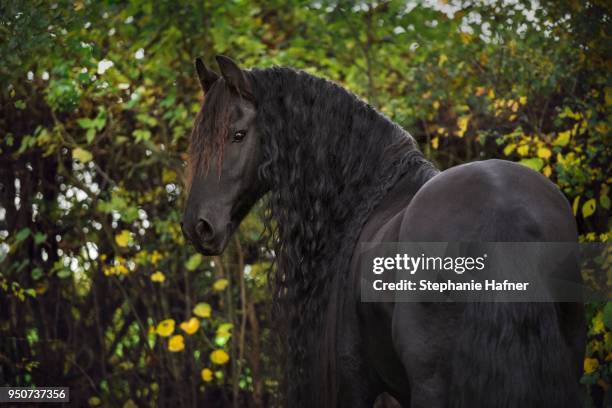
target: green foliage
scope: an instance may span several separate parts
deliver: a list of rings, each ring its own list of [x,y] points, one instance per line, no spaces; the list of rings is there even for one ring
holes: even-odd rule
[[[125,2],[57,1],[3,2],[0,6],[0,180],[5,190],[0,196],[0,374],[0,383],[19,386],[59,384],[71,387],[71,400],[76,406],[197,405],[212,391],[258,405],[278,397],[279,367],[268,311],[266,271],[273,262],[263,243],[262,209],[257,208],[247,217],[224,257],[202,257],[184,242],[179,225],[184,199],[185,160],[190,129],[202,99],[191,61],[201,54],[211,63],[215,54],[226,53],[247,66],[290,65],[340,82],[409,130],[430,159],[443,168],[478,159],[497,157],[521,162],[553,180],[570,199],[584,241],[609,240],[610,84],[609,3],[597,0],[586,3],[542,1],[535,9],[529,1],[485,4],[474,2],[406,5],[404,1],[364,2],[310,1],[186,1],[182,2],[137,0]],[[612,359],[611,310],[610,303],[588,305],[589,334],[584,381],[595,404],[610,384]]]

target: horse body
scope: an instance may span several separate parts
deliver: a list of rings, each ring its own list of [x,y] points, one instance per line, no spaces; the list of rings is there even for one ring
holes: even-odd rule
[[[276,309],[286,327],[289,406],[370,407],[380,393],[387,391],[406,407],[539,407],[545,405],[570,407],[578,405],[578,382],[584,349],[585,324],[581,305],[541,303],[362,303],[358,247],[361,242],[436,241],[577,241],[576,227],[569,205],[557,188],[541,175],[520,165],[497,160],[480,161],[439,172],[420,154],[412,138],[398,126],[338,86],[306,74],[286,69],[243,71],[233,61],[220,56],[221,78],[198,61],[196,65],[207,99],[196,122],[190,148],[191,181],[183,228],[187,236],[203,254],[219,254],[242,218],[259,198],[269,191],[269,209],[277,224],[275,246],[278,268],[272,279]],[[218,172],[200,171],[203,163]]]
[[[361,352],[350,354],[366,356],[365,370],[354,371],[353,376],[369,371],[365,378],[356,380],[347,375],[345,400],[350,402],[351,381],[366,382],[373,392],[363,394],[347,406],[371,406],[379,391],[388,391],[406,407],[443,407],[454,406],[477,407],[509,406],[535,407],[546,406],[578,407],[578,387],[584,350],[584,318],[580,304],[519,303],[451,304],[425,303],[360,303],[359,256],[355,251],[350,272],[354,276],[352,290],[361,330]],[[459,166],[438,174],[421,186],[413,184],[409,177],[388,195],[379,209],[368,220],[360,237],[359,242],[414,242],[459,241],[474,242],[577,241],[576,227],[567,201],[556,187],[541,175],[517,164],[498,160],[488,160]],[[540,319],[549,332],[532,333],[522,324],[531,318]],[[466,329],[490,330],[490,319],[500,319],[487,339],[478,344],[479,335]],[[482,364],[483,354],[496,360],[496,366]],[[503,338],[494,332],[511,332],[515,338]],[[524,340],[530,335],[534,336],[528,343]],[[343,330],[354,335],[357,330]]]

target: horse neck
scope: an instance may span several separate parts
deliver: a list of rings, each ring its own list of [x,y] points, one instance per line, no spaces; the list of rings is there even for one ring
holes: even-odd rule
[[[332,297],[343,298],[338,291],[348,274],[348,266],[359,233],[372,212],[399,180],[412,172],[416,184],[430,165],[418,150],[414,141],[408,134],[392,122],[348,93],[321,86],[319,90],[326,91],[332,96],[326,109],[311,103],[310,108],[296,109],[295,102],[314,98],[312,89],[297,88],[296,94],[282,95],[276,89],[268,105],[260,106],[258,112],[264,143],[264,162],[259,172],[270,189],[271,216],[276,219],[276,249],[278,267],[273,278],[275,307],[282,321],[287,322],[286,337],[291,354],[288,369],[289,376],[300,376],[302,382],[289,384],[289,393],[297,400],[318,400],[316,393],[329,387],[336,388],[332,366],[335,356],[335,319],[337,306]],[[292,107],[278,102],[286,99],[293,101]],[[325,400],[336,392],[323,392]],[[315,406],[323,406],[331,404],[309,404]]]
[[[290,118],[280,126],[276,125],[277,132],[272,136],[263,172],[271,191],[271,216],[277,220],[278,237],[290,250],[283,257],[291,257],[286,266],[290,268],[305,269],[309,266],[302,259],[310,261],[310,266],[316,268],[321,262],[330,265],[330,258],[349,258],[353,243],[348,242],[357,237],[374,210],[399,180],[412,186],[411,190],[416,190],[437,171],[426,159],[418,149],[414,140],[407,132],[369,106],[357,101],[359,105],[354,111],[354,116],[343,125],[352,131],[345,134],[318,133],[292,123]],[[326,267],[317,275],[299,275],[301,279],[322,282],[334,271]],[[309,112],[301,112],[300,120],[335,121],[334,117],[315,117]],[[305,129],[305,134],[296,135],[291,129]]]
[[[409,155],[411,159],[421,155],[412,137],[396,125],[376,113],[368,112],[366,118],[353,119],[361,126],[342,136],[332,134],[316,133],[300,135],[300,139],[285,143],[279,142],[277,149],[286,151],[276,153],[279,161],[277,169],[285,174],[276,178],[280,185],[270,187],[286,188],[291,185],[294,192],[293,199],[303,202],[320,199],[326,201],[340,201],[363,198],[387,178],[394,177],[397,167]],[[277,137],[283,138],[291,134],[292,123],[288,121]],[[326,120],[333,121],[338,119],[332,117],[325,119],[315,117],[311,120]],[[415,169],[422,164],[414,161],[411,167]]]

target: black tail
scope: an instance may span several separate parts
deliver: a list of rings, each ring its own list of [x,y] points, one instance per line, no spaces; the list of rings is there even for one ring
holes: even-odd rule
[[[463,319],[465,329],[458,340],[453,363],[451,382],[450,406],[458,408],[503,408],[581,407],[579,385],[582,364],[581,345],[566,341],[574,335],[574,330],[564,323],[569,319],[581,320],[581,306],[576,304],[534,303],[471,303],[466,306]],[[566,307],[570,309],[571,315],[566,311]]]

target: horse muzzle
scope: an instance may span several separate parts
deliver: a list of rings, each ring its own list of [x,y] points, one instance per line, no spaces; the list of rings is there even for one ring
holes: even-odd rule
[[[215,227],[214,223],[201,216],[195,223],[181,222],[181,228],[186,239],[192,243],[198,252],[208,256],[219,255],[223,252],[227,245],[232,231],[231,223],[227,223],[221,227]]]

